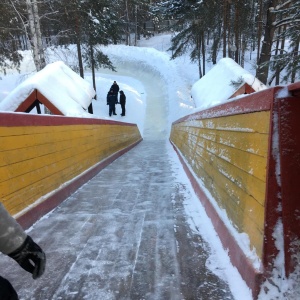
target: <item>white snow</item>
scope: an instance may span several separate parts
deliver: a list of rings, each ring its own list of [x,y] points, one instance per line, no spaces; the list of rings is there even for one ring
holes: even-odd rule
[[[256,77],[249,72],[244,69],[233,60],[230,58],[221,58],[217,63],[205,76],[197,81],[193,86],[191,92],[198,109],[205,109],[215,105],[230,101],[228,99],[245,83],[252,87],[256,92],[267,88],[264,84],[259,81]],[[232,83],[238,83],[236,85]]]
[[[5,97],[0,103],[0,110],[7,111],[15,111],[18,107],[30,94],[34,89],[38,90],[51,102],[66,116],[89,116],[85,111],[91,102],[95,94],[95,92],[90,83],[81,78],[78,74],[73,71],[61,61],[58,61],[48,64],[45,68],[28,78],[20,84]]]
[[[287,87],[283,87],[285,88],[280,89],[276,95],[276,96],[278,99],[283,98],[290,97],[291,95],[291,93],[289,92]]]
[[[190,182],[186,175],[178,167],[178,159],[175,152],[170,149],[170,156],[173,162],[173,170],[176,175],[176,181],[191,187],[187,189],[184,197],[185,201],[184,205],[185,205],[186,212],[189,217],[189,222],[190,226],[194,231],[195,233],[200,234],[211,247],[211,253],[209,258],[206,263],[206,266],[214,273],[228,282],[232,293],[236,300],[249,300],[253,298],[250,290],[239,274],[237,269],[232,265],[226,249],[224,249],[211,221],[207,215],[204,208],[195,194],[190,192],[193,190]],[[233,226],[228,223],[228,218],[226,222],[231,228]],[[220,207],[216,209],[220,214]]]
[[[155,134],[155,137],[168,138],[172,122],[183,116],[208,107],[225,102],[232,93],[232,86],[228,83],[233,73],[236,80],[240,76],[250,85],[255,86],[255,91],[266,88],[255,80],[249,71],[244,72],[226,59],[220,61],[218,72],[212,70],[198,82],[198,65],[190,63],[187,55],[170,62],[170,54],[165,50],[169,48],[171,34],[155,36],[151,39],[141,41],[139,47],[133,47],[121,45],[112,45],[101,48],[110,58],[117,68],[117,73],[109,70],[99,70],[96,75],[97,100],[92,101],[94,112],[93,117],[128,122],[137,124],[143,137],[152,138]],[[47,77],[52,71],[51,80],[45,80],[33,72],[33,64],[30,51],[22,53],[25,58],[19,74],[13,70],[8,70],[8,76],[2,76],[0,83],[0,107],[14,109],[7,104],[9,98],[14,104],[22,96],[21,89],[25,76],[29,77],[29,82],[36,84],[42,93],[48,98],[62,99],[62,97],[57,98],[57,94],[64,94],[64,103],[56,103],[57,107],[61,105],[68,109],[68,100],[75,102],[74,111],[68,111],[65,115],[75,115],[88,116],[82,108],[86,109],[93,94],[90,88],[92,80],[90,70],[85,70],[85,81],[89,82],[84,90],[70,89],[70,85],[74,80],[76,85],[82,87],[82,81],[78,82],[78,78],[60,62],[56,64],[50,64],[47,68]],[[208,242],[211,248],[211,253],[207,264],[213,272],[228,282],[235,299],[251,300],[252,296],[244,281],[230,262],[227,252],[223,247],[211,223],[197,197],[193,192],[192,187],[186,193],[185,200],[186,212],[190,220],[190,226]],[[120,116],[120,107],[117,106],[117,116],[109,117],[106,102],[106,96],[109,89],[115,79],[121,88],[127,97],[125,118]],[[178,181],[190,184],[174,151],[170,146],[170,160],[173,166],[173,171]],[[48,51],[49,63],[62,60],[68,65],[76,65],[71,55],[65,55],[63,51]],[[156,103],[165,96],[169,104],[165,107],[158,106],[145,117],[147,102],[153,99]],[[260,296],[259,300],[271,300],[274,294],[279,295],[276,286],[268,285],[269,292]],[[247,237],[243,233],[238,238],[240,244],[248,244]],[[164,94],[157,94],[157,85],[163,86]],[[220,89],[216,84],[217,79],[225,81],[224,76],[227,82],[223,82]],[[63,76],[57,78],[53,75],[57,72],[65,72]],[[253,253],[249,246],[247,256],[253,257]],[[151,119],[151,123],[144,123],[145,119]],[[28,89],[25,94],[30,92],[30,84]],[[69,52],[74,54],[76,48]],[[66,81],[60,79],[68,77]],[[228,220],[228,227],[232,226]],[[13,94],[9,93],[16,88]]]

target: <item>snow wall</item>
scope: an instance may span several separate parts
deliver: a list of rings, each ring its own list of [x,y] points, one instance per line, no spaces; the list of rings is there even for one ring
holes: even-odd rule
[[[42,115],[36,115],[17,113],[0,113],[0,135],[1,139],[0,150],[0,185],[1,201],[9,212],[13,215],[24,228],[30,227],[35,221],[55,207],[106,166],[118,157],[133,147],[142,140],[141,136],[136,124],[97,119]]]
[[[276,268],[282,268],[279,273],[287,277],[294,272],[299,263],[300,250],[300,228],[298,224],[300,217],[300,207],[298,186],[300,178],[300,117],[300,82],[286,87],[273,88],[246,96],[240,99],[189,115],[176,121],[172,125],[170,139],[177,152],[199,198],[213,222],[225,248],[228,248],[231,261],[237,268],[257,299],[262,282],[269,278]],[[278,264],[278,257],[284,257],[282,264]]]

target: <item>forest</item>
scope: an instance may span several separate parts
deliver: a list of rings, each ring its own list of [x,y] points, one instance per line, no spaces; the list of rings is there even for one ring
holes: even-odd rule
[[[295,82],[300,79],[300,58],[299,53],[300,31],[300,0],[170,0],[166,1],[136,0],[2,0],[0,4],[1,11],[0,22],[0,69],[3,74],[9,68],[18,68],[22,59],[22,50],[31,50],[37,72],[47,64],[46,49],[50,47],[66,47],[74,43],[77,47],[78,65],[70,66],[84,78],[84,66],[91,68],[93,74],[100,66],[115,70],[108,56],[103,54],[97,45],[120,44],[137,46],[139,39],[165,31],[172,32],[172,45],[170,49],[173,59],[184,54],[188,54],[193,62],[197,63],[199,71],[199,78],[205,75],[207,62],[216,63],[218,57],[230,57],[243,67],[245,60],[245,53],[252,55],[255,60],[256,75],[259,80],[268,85],[276,85]]]

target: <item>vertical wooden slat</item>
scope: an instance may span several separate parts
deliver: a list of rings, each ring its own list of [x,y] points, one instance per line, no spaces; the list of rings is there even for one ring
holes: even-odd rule
[[[284,236],[285,269],[287,276],[294,271],[297,264],[299,264],[300,246],[300,193],[299,189],[300,175],[300,93],[298,98],[285,98],[279,100],[279,124],[281,177],[282,205],[282,212]]]

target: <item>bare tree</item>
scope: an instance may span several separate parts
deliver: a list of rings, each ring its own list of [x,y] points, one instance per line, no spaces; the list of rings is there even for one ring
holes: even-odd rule
[[[260,56],[261,39],[262,35],[263,21],[262,17],[263,13],[263,0],[259,0],[258,16],[257,25],[257,64],[258,64]]]
[[[228,20],[227,15],[228,5],[228,1],[223,1],[223,57],[226,57],[226,51],[227,39],[226,35],[228,27]]]
[[[42,37],[40,25],[40,20],[38,10],[37,1],[35,0],[26,0],[27,9],[29,26],[30,32],[32,49],[33,53],[33,57],[37,72],[44,68],[46,64],[45,59],[43,45],[42,41]]]
[[[264,39],[262,43],[261,53],[260,56],[257,70],[256,75],[259,80],[265,84],[267,83],[269,70],[269,64],[271,57],[271,53],[274,35],[275,30],[275,26],[273,25],[276,19],[276,15],[273,11],[275,6],[277,5],[279,0],[268,0],[267,3],[267,15],[265,28],[264,35]]]

